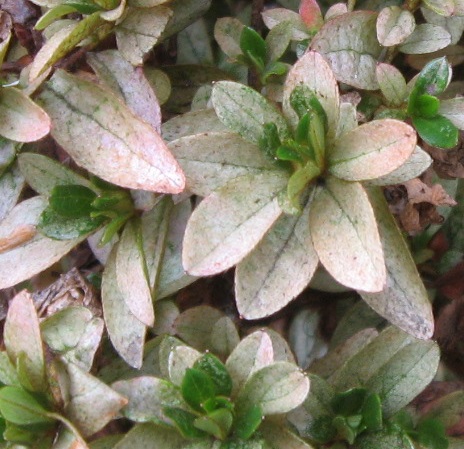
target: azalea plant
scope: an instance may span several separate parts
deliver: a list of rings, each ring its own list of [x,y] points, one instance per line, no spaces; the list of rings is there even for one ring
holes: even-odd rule
[[[221,0],[4,0],[0,8],[0,287],[2,291],[3,344],[0,353],[0,448],[37,447],[45,449],[137,449],[143,447],[197,449],[455,449],[462,446],[463,388],[444,382],[462,374],[462,350],[456,338],[461,326],[461,261],[464,254],[462,132],[464,128],[464,104],[458,66],[462,63],[463,5],[455,0],[333,2],[326,0],[280,0],[276,2]],[[440,362],[439,344],[453,371]]]

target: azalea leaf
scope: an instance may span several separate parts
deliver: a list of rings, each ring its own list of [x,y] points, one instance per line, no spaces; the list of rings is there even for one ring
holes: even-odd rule
[[[322,264],[337,281],[351,288],[364,291],[381,291],[385,284],[386,274],[384,257],[373,211],[366,193],[360,184],[347,182],[333,178],[328,178],[323,186],[319,187],[313,202],[310,215],[310,227],[313,244]]]
[[[335,142],[328,155],[330,173],[339,178],[350,181],[356,181],[372,179],[388,174],[402,165],[411,155],[415,148],[417,138],[413,128],[403,122],[391,119],[384,119],[367,123],[344,134],[340,139]]]
[[[236,133],[222,132],[208,132],[180,138],[169,143],[168,147],[184,171],[186,178],[186,186],[189,191],[200,196],[206,196],[221,187],[234,178],[248,174],[257,174],[275,169],[274,165],[265,157],[257,145],[247,142]]]
[[[112,251],[107,261],[104,273],[102,279],[102,303],[106,327],[111,341],[117,351],[126,362],[133,367],[140,368],[142,364],[144,342],[145,338],[146,326],[133,315],[125,302],[125,299],[118,286],[117,279],[117,267],[116,263],[117,251],[117,246],[115,246]]]
[[[379,63],[376,68],[376,75],[379,86],[388,104],[394,106],[401,106],[407,98],[407,91],[406,82],[401,72],[397,68],[392,65],[383,63]]]
[[[180,345],[173,348],[169,355],[168,364],[169,378],[172,383],[177,386],[181,386],[187,370],[188,369],[193,367],[195,363],[202,355],[200,352],[188,346],[184,346]]]
[[[303,402],[309,391],[309,380],[306,376],[296,365],[285,362],[276,362],[266,366],[255,372],[248,379],[237,397],[236,405],[239,415],[241,410],[247,410],[250,406],[260,405],[264,415],[268,415],[284,413],[294,409]]]
[[[247,257],[238,264],[236,271],[236,299],[239,312],[245,319],[255,319],[270,315],[281,309],[301,292],[308,284],[318,264],[318,258],[313,248],[311,237],[309,231],[309,216],[311,205],[309,200],[301,215],[295,217],[286,215],[281,217]]]
[[[270,8],[262,11],[262,17],[265,24],[270,30],[284,22],[289,22],[292,26],[292,40],[301,41],[311,37],[310,29],[308,31],[308,27],[301,15],[287,8]]]
[[[441,101],[440,105],[439,114],[444,117],[451,121],[454,126],[461,130],[464,129],[464,98],[458,96],[457,98]]]
[[[320,52],[329,63],[338,81],[343,82],[359,89],[376,90],[378,86],[375,74],[376,63],[381,51],[381,47],[377,41],[376,24],[376,13],[369,11],[356,11],[344,14],[327,21],[311,42],[311,49]],[[349,29],[349,34],[345,31]]]
[[[435,52],[448,46],[451,41],[451,35],[443,27],[427,23],[426,23],[424,24],[417,25],[414,31],[399,48],[401,52],[408,54],[423,54]]]
[[[173,12],[170,8],[163,6],[157,6],[150,8],[129,8],[122,21],[117,24],[115,31],[118,48],[126,59],[135,66],[143,64],[143,59],[147,52],[156,44],[173,14]]]
[[[240,47],[240,38],[244,25],[238,19],[231,17],[222,17],[217,20],[214,27],[214,37],[221,49],[229,58],[234,59],[243,52]]]
[[[397,6],[389,6],[382,9],[380,12],[376,23],[377,37],[381,45],[388,47],[401,44],[411,35],[414,30],[416,25],[414,17],[412,13]]]
[[[40,139],[49,133],[50,129],[50,119],[46,112],[36,104],[26,95],[21,91],[12,87],[0,89],[0,135],[12,140],[20,142],[32,142]]]
[[[316,0],[304,0],[300,2],[299,10],[299,14],[306,25],[311,32],[316,32],[321,28],[324,23],[324,21],[320,7]]]
[[[214,193],[207,197],[194,211],[186,228],[183,252],[183,261],[186,271],[193,275],[209,275],[223,271],[239,262],[248,254],[282,213],[277,203],[277,196],[284,187],[286,182],[286,176],[277,172],[255,175],[247,175],[234,179]]]
[[[173,384],[165,380],[147,376],[142,376],[126,380],[119,381],[112,384],[111,388],[128,399],[128,402],[122,411],[123,415],[129,419],[136,422],[150,422],[169,423],[163,411],[164,407],[176,407],[181,405],[183,401],[179,391]]]
[[[155,317],[152,298],[150,288],[146,274],[146,268],[141,239],[142,237],[140,224],[131,219],[125,226],[120,239],[116,256],[116,270],[117,284],[120,291],[130,312],[140,321],[147,326],[153,326]]]
[[[155,440],[157,449],[179,449],[186,444],[186,440],[174,429],[158,426],[152,423],[147,423],[134,426],[114,447],[114,449],[130,449],[144,447],[150,447]]]
[[[212,102],[217,115],[224,124],[233,131],[238,133],[245,139],[253,143],[258,144],[260,139],[263,135],[263,128],[266,123],[274,123],[277,127],[281,140],[291,137],[290,136],[286,121],[275,107],[264,97],[250,87],[230,81],[221,81],[214,84],[212,98]]]
[[[235,395],[241,388],[250,376],[256,371],[271,364],[274,360],[274,354],[272,340],[266,332],[262,331],[256,331],[245,338],[237,345],[228,358],[226,362],[226,366],[227,370],[231,376],[233,383],[233,390],[232,394]]]
[[[59,260],[86,237],[85,235],[72,240],[59,241],[48,238],[36,231],[36,227],[40,216],[46,206],[45,200],[39,196],[24,201],[15,206],[0,225],[0,246],[3,250],[0,254],[0,288],[8,288],[28,279],[49,267]],[[11,270],[12,265],[15,269]]]
[[[136,115],[144,120],[148,123],[158,132],[160,132],[161,122],[161,113],[159,103],[156,95],[144,74],[142,68],[132,66],[117,50],[108,50],[96,53],[89,53],[87,56],[87,61],[98,76],[100,80],[122,99],[125,103]]]
[[[417,338],[430,338],[433,333],[433,317],[431,305],[425,288],[421,280],[415,264],[410,254],[408,247],[401,234],[380,189],[375,188],[368,191],[376,215],[380,237],[384,252],[387,271],[387,280],[385,288],[379,293],[360,293],[364,300],[378,313],[389,321]]]
[[[77,163],[105,180],[124,187],[171,193],[178,193],[183,189],[184,183],[183,174],[158,134],[146,123],[135,116],[115,95],[95,84],[60,71],[53,76],[40,98],[45,108],[52,118],[54,124],[53,137],[64,147]],[[95,148],[99,150],[90,152],[88,148]]]
[[[327,117],[328,135],[334,137],[339,117],[339,104],[340,102],[337,82],[333,73],[330,67],[320,54],[315,52],[308,52],[302,57],[293,66],[289,72],[284,85],[283,102],[283,112],[295,129],[299,120],[290,103],[290,98],[295,88],[300,85],[308,88],[315,96],[320,103]]]
[[[412,118],[413,124],[421,138],[425,140],[430,145],[441,148],[452,148],[458,144],[459,131],[449,119],[441,115],[437,115],[432,118],[428,118],[416,116]]]
[[[38,392],[44,392],[48,386],[45,377],[45,368],[44,355],[38,317],[31,295],[27,291],[23,290],[14,297],[9,306],[4,329],[4,340],[7,352],[13,363],[17,364],[21,357],[26,376],[28,385],[24,386]]]

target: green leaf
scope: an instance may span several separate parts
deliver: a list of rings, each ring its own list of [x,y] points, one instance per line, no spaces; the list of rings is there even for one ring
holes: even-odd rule
[[[418,96],[414,103],[413,108],[413,116],[419,116],[425,118],[432,118],[436,116],[438,112],[440,105],[440,101],[434,96],[426,94]]]
[[[266,44],[263,38],[253,29],[249,27],[244,27],[241,33],[240,38],[240,47],[244,55],[251,56],[253,59],[258,61],[263,68],[266,60]]]
[[[336,430],[338,437],[347,441],[351,445],[353,444],[357,434],[356,430],[356,421],[352,425],[348,422],[349,418],[341,416],[337,416],[333,419],[332,424]]]
[[[213,354],[207,353],[195,362],[194,368],[204,372],[213,382],[215,386],[215,395],[226,396],[230,396],[232,389],[232,380],[224,364],[215,356]]]
[[[195,427],[208,433],[212,435],[217,439],[224,440],[229,433],[233,423],[233,416],[232,412],[227,409],[219,409],[207,414],[208,415],[197,418],[194,422]]]
[[[103,9],[96,3],[99,3],[91,0],[77,0],[79,1],[71,0],[65,0],[63,5],[67,5],[71,6],[80,13],[86,15],[92,14],[93,13],[97,11],[101,11]]]
[[[416,80],[412,91],[410,95],[410,103],[415,101],[420,95],[427,94],[436,96],[444,92],[448,85],[451,79],[452,71],[450,63],[446,60],[446,56],[441,58],[435,59],[426,64],[419,74]]]
[[[275,123],[280,139],[283,140],[290,137],[288,126],[285,119],[271,102],[250,87],[237,83],[229,81],[219,81],[213,86],[212,102],[215,110],[220,120],[229,128],[239,134],[248,141],[259,144],[260,140],[264,134],[264,125],[268,123]]]
[[[21,388],[12,386],[7,386],[0,389],[0,414],[7,420],[14,424],[21,425],[47,424],[55,421],[47,416],[47,412],[33,396]]]
[[[38,437],[36,429],[39,426],[35,425],[32,426],[34,430],[30,430],[25,427],[21,427],[13,424],[10,422],[5,422],[2,417],[1,421],[1,427],[0,432],[2,436],[0,441],[7,441],[11,443],[15,443],[19,445],[33,446],[36,441]],[[41,434],[40,439],[44,438]]]
[[[376,431],[381,430],[383,424],[382,413],[382,405],[380,397],[378,394],[369,394],[365,399],[364,403],[362,406],[361,412],[363,417],[363,423],[368,431]]]
[[[307,431],[309,437],[319,443],[327,443],[332,440],[335,436],[337,431],[333,424],[333,416],[328,415],[324,415],[317,418],[312,421],[308,427]]]
[[[451,148],[457,145],[459,136],[459,131],[448,118],[438,115],[432,118],[427,118],[414,116],[412,119],[413,124],[421,138],[425,140],[429,144],[433,146],[446,149]]]
[[[240,438],[246,440],[250,438],[260,425],[263,419],[263,411],[260,405],[256,404],[250,407],[243,413],[237,416],[236,421],[234,425],[235,430],[235,434]]]
[[[444,425],[436,419],[424,419],[426,420],[420,421],[416,429],[418,435],[417,439],[420,444],[429,449],[447,449],[449,444],[446,434]]]
[[[359,414],[363,405],[365,400],[368,393],[365,388],[354,388],[344,392],[336,394],[333,399],[331,403],[332,408],[335,414],[342,415],[347,417],[351,415]]]
[[[234,405],[229,398],[221,396],[216,396],[214,397],[209,399],[204,403],[203,408],[207,413],[210,413],[216,410],[221,409],[226,409],[232,411],[234,410]]]
[[[82,185],[75,185],[69,184],[67,185],[58,185],[53,188],[50,195],[49,203],[54,212],[67,218],[79,218],[88,217],[92,209],[92,202],[97,196],[94,191]]]
[[[207,434],[203,431],[196,427],[194,423],[198,416],[179,408],[172,407],[168,407],[164,409],[164,414],[172,420],[179,431],[183,437],[188,438],[201,438],[206,436]]]
[[[201,411],[203,410],[203,403],[207,400],[215,396],[215,384],[209,375],[199,369],[191,368],[187,368],[181,386],[182,395],[184,399],[194,410]]]
[[[42,234],[50,238],[58,240],[70,240],[85,236],[95,231],[102,225],[105,220],[104,217],[92,218],[88,216],[85,216],[77,218],[68,218],[58,213],[49,207],[43,211],[37,224]]]

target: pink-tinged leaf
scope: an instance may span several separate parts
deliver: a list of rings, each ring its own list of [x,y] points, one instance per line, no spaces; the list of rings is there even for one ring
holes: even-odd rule
[[[43,210],[46,206],[46,201],[40,197],[35,197],[24,201],[15,206],[0,224],[0,268],[0,289],[11,287],[32,277],[55,263],[75,246],[88,236],[85,235],[73,240],[53,240],[44,236],[36,231],[35,227]]]
[[[8,355],[15,365],[21,357],[28,382],[35,392],[44,392],[47,387],[45,376],[45,366],[42,342],[38,316],[30,294],[25,289],[14,297],[9,306],[4,329],[4,341]]]
[[[299,8],[299,13],[302,19],[311,31],[316,31],[320,29],[324,23],[320,7],[319,6],[317,0],[301,0]]]
[[[32,142],[40,139],[49,133],[50,129],[50,119],[44,110],[18,89],[10,87],[0,89],[0,135],[12,140],[20,142]]]
[[[134,316],[126,304],[125,299],[120,290],[117,282],[116,265],[117,245],[113,249],[108,259],[102,279],[102,302],[105,322],[110,339],[116,350],[125,361],[130,365],[136,368],[141,368],[143,359],[143,350],[145,338],[146,326]]]
[[[294,128],[298,122],[298,117],[290,104],[290,98],[291,94],[296,87],[300,85],[307,86],[319,100],[326,113],[328,120],[329,136],[334,137],[337,127],[339,116],[339,106],[340,102],[338,86],[337,82],[331,68],[321,55],[316,52],[311,51],[307,53],[295,63],[289,72],[284,86],[283,101],[283,110],[285,115]]]
[[[307,286],[318,264],[318,258],[313,247],[309,229],[309,218],[310,204],[307,204],[301,215],[295,216],[284,215],[278,220],[250,254],[237,265],[235,283],[237,307],[240,315],[247,319],[256,319],[268,316],[283,308]]]
[[[376,215],[380,237],[383,246],[387,271],[387,280],[385,288],[379,293],[360,293],[364,300],[379,314],[404,331],[418,338],[425,339],[431,338],[434,327],[432,308],[425,288],[421,280],[414,261],[395,221],[389,210],[385,199],[380,189],[376,187],[369,190],[369,196]]]
[[[263,10],[262,17],[265,24],[270,30],[282,23],[286,22],[291,24],[292,32],[292,40],[299,41],[310,38],[311,36],[307,27],[301,16],[296,12],[286,8],[272,8],[264,11]]]
[[[390,6],[382,9],[378,16],[376,24],[377,38],[382,45],[387,47],[397,45],[402,43],[411,35],[414,30],[416,25],[414,16],[410,11],[403,9],[398,6]]]
[[[397,120],[388,119],[369,122],[346,133],[335,142],[328,155],[330,173],[341,179],[352,181],[370,180],[390,173],[405,163],[412,154],[416,146],[417,137],[413,128],[405,123]]]
[[[256,175],[247,175],[234,179],[205,199],[194,211],[187,226],[184,239],[183,258],[184,267],[189,274],[201,276],[219,273],[233,266],[245,257],[257,244],[282,212],[278,204],[277,196],[285,187],[287,180],[285,174],[270,172]]]
[[[230,17],[222,17],[216,21],[214,29],[214,36],[222,51],[230,58],[234,59],[242,53],[240,46],[240,36],[244,26],[238,19]]]
[[[134,115],[127,106],[118,99],[114,94],[98,85],[59,70],[50,80],[40,97],[42,103],[52,119],[53,125],[52,135],[57,141],[73,158],[82,167],[110,182],[125,187],[167,193],[178,193],[183,190],[185,183],[184,175],[159,134],[148,124]]]
[[[310,217],[310,228],[314,246],[321,262],[327,270],[337,281],[346,286],[358,290],[372,292],[379,292],[384,288],[386,279],[386,272],[383,252],[373,210],[366,193],[360,183],[343,181],[330,176],[318,189],[312,205]]]
[[[136,115],[149,123],[159,134],[161,126],[161,110],[156,95],[146,77],[141,67],[134,67],[115,50],[109,50],[96,53],[91,53],[87,55],[87,60],[102,82],[108,86],[113,92],[117,94]]]

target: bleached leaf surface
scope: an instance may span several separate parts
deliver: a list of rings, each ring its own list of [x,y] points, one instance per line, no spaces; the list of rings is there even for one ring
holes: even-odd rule
[[[0,197],[2,200],[0,203],[0,222],[5,218],[18,202],[22,191],[25,184],[25,180],[16,163],[11,166],[11,168],[0,176]]]
[[[114,418],[123,406],[127,404],[128,400],[95,377],[85,372],[75,365],[71,364],[66,364],[66,370],[69,377],[68,392],[70,398],[65,410],[66,415],[80,431],[83,436],[89,436],[101,429],[110,421]]]
[[[132,220],[126,224],[123,231],[117,248],[116,261],[116,274],[118,287],[130,312],[140,321],[147,326],[153,326],[154,322],[154,311],[150,288],[145,272],[145,262],[142,247],[141,249],[140,238],[141,230],[139,224]]]
[[[440,358],[440,351],[438,345],[432,340],[425,341],[421,340],[416,340],[403,348],[384,364],[376,375],[372,377],[365,385],[368,390],[379,394],[382,398],[382,410],[386,418],[389,417],[410,403],[433,379],[437,370]]]
[[[299,437],[294,433],[289,430],[288,426],[284,425],[279,426],[272,422],[265,420],[260,427],[260,431],[266,436],[266,440],[272,442],[272,446],[276,449],[314,449],[314,447]]]
[[[309,227],[309,213],[311,206],[309,201],[300,216],[285,215],[280,217],[251,253],[237,265],[235,283],[237,307],[240,315],[247,319],[258,319],[272,314],[281,309],[299,294],[308,284],[318,264],[318,258],[312,243]]]
[[[215,325],[224,315],[218,309],[208,306],[200,306],[188,309],[181,314],[175,321],[175,333],[187,343],[201,351],[212,350],[214,347],[214,343],[212,340],[212,333]]]
[[[174,206],[171,215],[166,237],[166,243],[158,278],[155,294],[156,300],[164,298],[186,286],[193,282],[196,278],[187,274],[182,265],[182,244],[186,226],[192,211],[192,206],[188,199]]]
[[[337,281],[346,286],[363,291],[381,291],[385,285],[386,275],[384,258],[374,214],[367,195],[360,183],[346,182],[333,178],[328,178],[323,187],[319,187],[312,205],[310,217],[311,234],[314,246],[322,264]]]
[[[47,387],[45,376],[45,363],[38,316],[30,293],[24,290],[16,295],[10,303],[4,326],[4,342],[9,358],[16,364],[20,357],[27,376],[27,381],[35,392],[44,392]]]
[[[151,422],[155,421],[167,422],[162,409],[165,407],[179,407],[182,403],[182,398],[178,389],[174,387],[171,383],[165,380],[154,377],[146,376],[142,376],[127,380],[118,381],[112,384],[111,388],[129,400],[128,404],[123,408],[122,413],[125,417],[136,422]]]
[[[248,86],[238,83],[230,81],[220,81],[215,84],[213,88],[212,101],[216,113],[221,121],[229,128],[233,131],[238,133],[245,139],[253,143],[257,144],[260,138],[263,134],[263,126],[267,123],[274,123],[277,127],[281,139],[289,136],[289,131],[286,121],[274,105],[269,102],[266,98]]]
[[[226,362],[226,367],[233,381],[233,394],[237,393],[241,388],[249,377],[256,371],[274,362],[274,354],[272,340],[266,332],[262,331],[256,331],[246,337],[237,345],[228,358]]]
[[[130,8],[122,21],[117,26],[115,31],[118,48],[126,59],[133,65],[139,65],[143,64],[143,59],[146,54],[158,41],[167,24],[173,13],[172,10],[164,6],[157,6],[152,8]]]
[[[372,180],[368,182],[368,185],[388,185],[399,184],[417,177],[425,171],[432,163],[432,159],[428,153],[423,150],[418,146],[416,146],[412,154],[406,162],[397,169],[384,176]]]
[[[307,26],[299,14],[289,9],[285,8],[271,8],[263,11],[262,16],[264,22],[269,29],[272,29],[282,23],[287,22],[291,23],[292,27],[292,39],[297,41],[307,39],[310,37],[310,34]]]
[[[382,93],[389,104],[395,106],[401,106],[404,102],[407,96],[407,88],[405,79],[400,71],[392,65],[384,63],[379,63],[376,68],[376,74],[378,83]]]
[[[240,36],[244,26],[238,19],[231,17],[222,17],[217,20],[214,27],[214,37],[223,52],[230,58],[234,59],[242,53],[240,46]]]
[[[340,100],[337,81],[329,65],[319,53],[311,51],[307,53],[303,56],[293,65],[288,74],[284,85],[283,102],[283,110],[285,115],[294,128],[298,122],[298,117],[291,106],[289,101],[291,94],[296,87],[301,84],[308,87],[316,96],[320,102],[327,116],[328,120],[329,135],[333,137],[336,129],[339,118],[339,104]]]
[[[0,289],[8,288],[32,277],[55,263],[75,246],[87,237],[85,235],[73,240],[53,240],[44,236],[36,231],[35,227],[42,212],[46,206],[45,200],[40,197],[35,197],[24,201],[15,206],[8,215],[0,224],[0,246],[2,250],[0,254]]]
[[[146,448],[154,447],[153,445],[156,440],[156,449],[181,449],[185,448],[186,442],[180,435],[178,431],[174,429],[168,429],[164,427],[157,426],[151,422],[134,426],[114,447],[114,449],[123,449]]]
[[[201,18],[182,30],[177,36],[177,56],[176,63],[181,65],[186,64],[212,65],[214,60],[210,32],[209,28],[206,24],[205,18]]]
[[[224,185],[232,179],[248,174],[256,174],[275,170],[275,166],[266,158],[258,146],[246,141],[237,134],[228,132],[209,132],[180,138],[167,144],[169,149],[179,163],[186,177],[186,188],[195,195],[206,196]]]
[[[252,405],[260,405],[262,408],[263,415],[267,415],[285,413],[295,408],[303,402],[309,391],[309,379],[296,365],[286,362],[277,362],[264,367],[259,370],[254,372],[245,383],[237,398],[237,407],[243,410]]]
[[[18,155],[18,163],[21,171],[30,187],[40,194],[46,196],[50,195],[53,188],[58,185],[66,185],[73,184],[82,185],[89,188],[93,188],[91,184],[88,180],[67,168],[61,163],[40,154],[34,153],[22,153]]]
[[[343,135],[341,139],[336,141],[328,154],[329,166],[329,172],[339,178],[350,181],[357,181],[373,179],[388,174],[402,165],[412,154],[416,145],[417,137],[413,128],[405,123],[397,120],[389,119],[383,119],[366,123]]]
[[[356,107],[350,103],[344,102],[340,104],[339,120],[337,126],[337,130],[335,136],[337,140],[344,134],[352,130],[358,126]]]
[[[408,54],[422,54],[431,53],[447,47],[451,41],[451,34],[443,28],[436,25],[426,23],[424,24],[417,25],[413,33],[408,38],[399,48],[401,52]]]
[[[341,15],[326,22],[313,39],[311,49],[320,52],[329,63],[338,81],[345,83],[357,88],[371,90],[377,90],[378,86],[375,74],[375,70],[377,59],[381,51],[381,47],[377,41],[376,30],[376,13],[368,11],[357,11]]]
[[[183,379],[188,368],[192,368],[194,364],[202,355],[199,351],[188,346],[178,346],[173,349],[169,355],[168,363],[169,377],[170,381],[177,386],[181,386]]]
[[[40,139],[49,133],[50,129],[50,119],[44,110],[37,105],[27,96],[19,90],[12,87],[2,88],[0,92],[0,135],[12,140],[20,142],[32,142]]]
[[[137,7],[142,8],[149,8],[163,4],[168,2],[170,0],[129,0],[128,3],[129,6]]]
[[[387,280],[385,288],[379,293],[360,293],[364,300],[378,313],[392,323],[415,337],[424,339],[431,338],[434,329],[432,307],[425,288],[417,270],[416,265],[391,213],[382,192],[378,187],[369,190],[370,199],[376,215],[380,237],[382,243],[387,271]]]
[[[328,382],[338,391],[343,391],[347,389],[365,385],[372,379],[381,372],[383,366],[387,364],[400,350],[415,341],[416,339],[403,331],[393,326],[390,326],[382,331],[378,336],[345,363],[340,369],[333,373]]]
[[[464,30],[464,15],[458,15],[446,17],[438,14],[431,10],[423,6],[421,9],[422,14],[428,23],[441,26],[449,32],[451,36],[451,45],[455,45],[459,43],[462,34]],[[463,6],[464,8],[464,3],[461,2]],[[450,48],[446,49],[450,51]]]
[[[439,113],[449,119],[456,127],[460,129],[464,129],[464,97],[456,97],[456,98],[443,101],[440,104],[440,108]]]
[[[203,109],[190,112],[177,116],[169,120],[162,125],[161,130],[163,139],[169,142],[187,136],[209,132],[215,132],[230,131],[218,118],[214,109]]]
[[[133,315],[125,302],[125,299],[118,286],[117,279],[116,257],[117,253],[117,245],[112,251],[108,259],[102,278],[102,303],[106,327],[111,341],[113,345],[122,358],[131,366],[138,368],[142,365],[143,349],[145,338],[146,326]]]
[[[461,0],[424,0],[424,4],[429,8],[436,13],[446,17],[455,16],[464,16],[464,2]]]
[[[227,316],[223,316],[212,326],[211,337],[212,345],[214,354],[222,358],[226,357],[230,354],[240,341],[240,337],[236,326],[232,319]]]
[[[406,38],[411,35],[414,30],[416,25],[414,16],[410,11],[403,9],[398,6],[390,6],[382,9],[379,14],[376,22],[377,38],[382,45],[387,47],[400,44],[405,41]]]
[[[108,181],[124,187],[169,193],[179,193],[185,187],[183,174],[161,138],[149,125],[135,116],[114,94],[95,84],[59,70],[50,80],[40,97],[44,107],[51,117],[54,125],[52,135],[57,141],[73,158],[81,166]]]
[[[161,122],[161,113],[159,104],[155,93],[145,76],[142,67],[134,67],[115,50],[108,50],[101,52],[87,54],[87,60],[102,82],[108,86],[111,90],[123,99],[125,103],[136,115],[144,120],[148,123],[158,132],[160,132]]]
[[[139,255],[145,259],[142,265],[145,264],[149,290],[153,293],[157,284],[161,261],[165,248],[167,244],[166,237],[170,227],[169,223],[173,205],[172,199],[167,196],[161,198],[152,209],[144,213],[141,218],[141,239],[142,251]]]
[[[277,201],[277,196],[286,185],[287,176],[276,171],[263,174],[242,176],[233,180],[209,196],[194,210],[187,226],[184,239],[183,258],[184,267],[189,274],[200,276],[205,275],[210,275],[221,272],[233,266],[241,260],[253,249],[263,236],[282,213]]]
[[[95,353],[99,346],[104,327],[103,319],[93,316],[89,309],[82,307],[68,307],[54,314],[41,323],[41,329],[44,340],[51,349],[56,353],[58,353],[67,361],[75,364],[85,371],[90,371]]]
[[[100,13],[97,12],[86,17],[77,23],[73,23],[58,31],[44,44],[35,57],[32,63],[29,74],[30,81],[33,81],[56,62],[70,52],[78,44],[106,22],[100,17]]]

